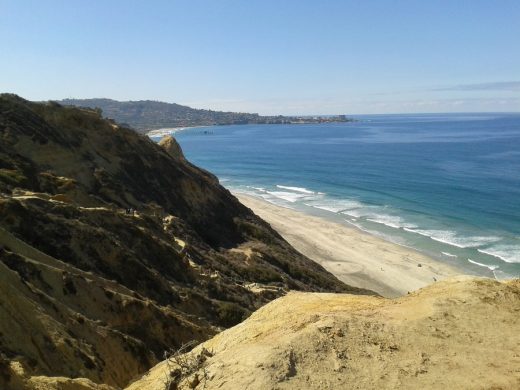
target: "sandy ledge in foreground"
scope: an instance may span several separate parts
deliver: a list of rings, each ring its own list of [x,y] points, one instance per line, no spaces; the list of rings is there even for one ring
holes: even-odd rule
[[[349,285],[373,290],[386,297],[400,296],[423,287],[437,280],[461,274],[461,272],[421,253],[343,225],[276,205],[241,193],[233,193],[241,202],[270,224],[276,230],[295,248],[303,254],[320,264],[339,279]]]

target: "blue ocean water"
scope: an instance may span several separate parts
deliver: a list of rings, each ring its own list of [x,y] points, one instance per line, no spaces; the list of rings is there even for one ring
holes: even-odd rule
[[[502,114],[446,114],[358,116],[359,122],[297,125],[247,125],[189,129],[175,134],[189,160],[217,175],[224,186],[282,205],[351,225],[399,244],[411,247],[470,272],[499,278],[518,277],[520,273],[520,114]]]

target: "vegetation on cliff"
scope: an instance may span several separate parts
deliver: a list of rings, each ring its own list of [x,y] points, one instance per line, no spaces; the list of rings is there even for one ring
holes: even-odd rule
[[[34,377],[45,377],[82,378],[86,386],[97,382],[120,388],[163,358],[163,352],[192,340],[202,341],[244,319],[253,311],[289,290],[368,293],[345,285],[319,266],[295,251],[267,224],[242,205],[209,173],[194,166],[185,160],[175,140],[171,138],[158,145],[133,131],[103,119],[98,111],[62,106],[56,103],[32,103],[13,95],[0,95],[0,388],[29,388]]]
[[[122,102],[109,99],[66,99],[59,101],[60,104],[97,109],[107,118],[111,118],[117,122],[126,124],[139,131],[143,131],[164,128],[195,126],[227,125],[240,124],[268,124],[301,123],[328,121],[352,121],[352,119],[342,116],[319,118],[305,118],[289,116],[260,116],[259,114],[215,111],[203,109],[196,109],[178,104],[155,101],[126,101]]]

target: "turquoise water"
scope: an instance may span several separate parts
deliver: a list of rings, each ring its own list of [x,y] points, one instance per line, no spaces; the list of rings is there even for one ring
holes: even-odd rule
[[[224,186],[253,195],[274,203],[349,224],[397,243],[411,247],[470,272],[499,278],[516,277],[520,275],[520,114],[429,114],[425,115],[396,115],[358,116],[359,122],[330,124],[218,126],[207,129],[192,129],[179,132],[176,136],[188,159],[218,176]]]

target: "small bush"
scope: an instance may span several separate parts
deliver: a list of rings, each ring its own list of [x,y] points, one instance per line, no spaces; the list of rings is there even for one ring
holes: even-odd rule
[[[230,327],[235,325],[241,322],[247,315],[247,311],[235,303],[229,302],[224,302],[219,305],[217,312],[219,325],[226,327]]]
[[[196,344],[196,341],[192,341],[181,346],[179,349],[170,351],[165,353],[166,363],[168,368],[167,372],[167,376],[165,380],[165,390],[178,390],[188,388],[192,389],[197,387],[200,383],[204,386],[208,376],[206,369],[207,359],[213,356],[213,353],[203,347],[198,354],[188,353]]]

